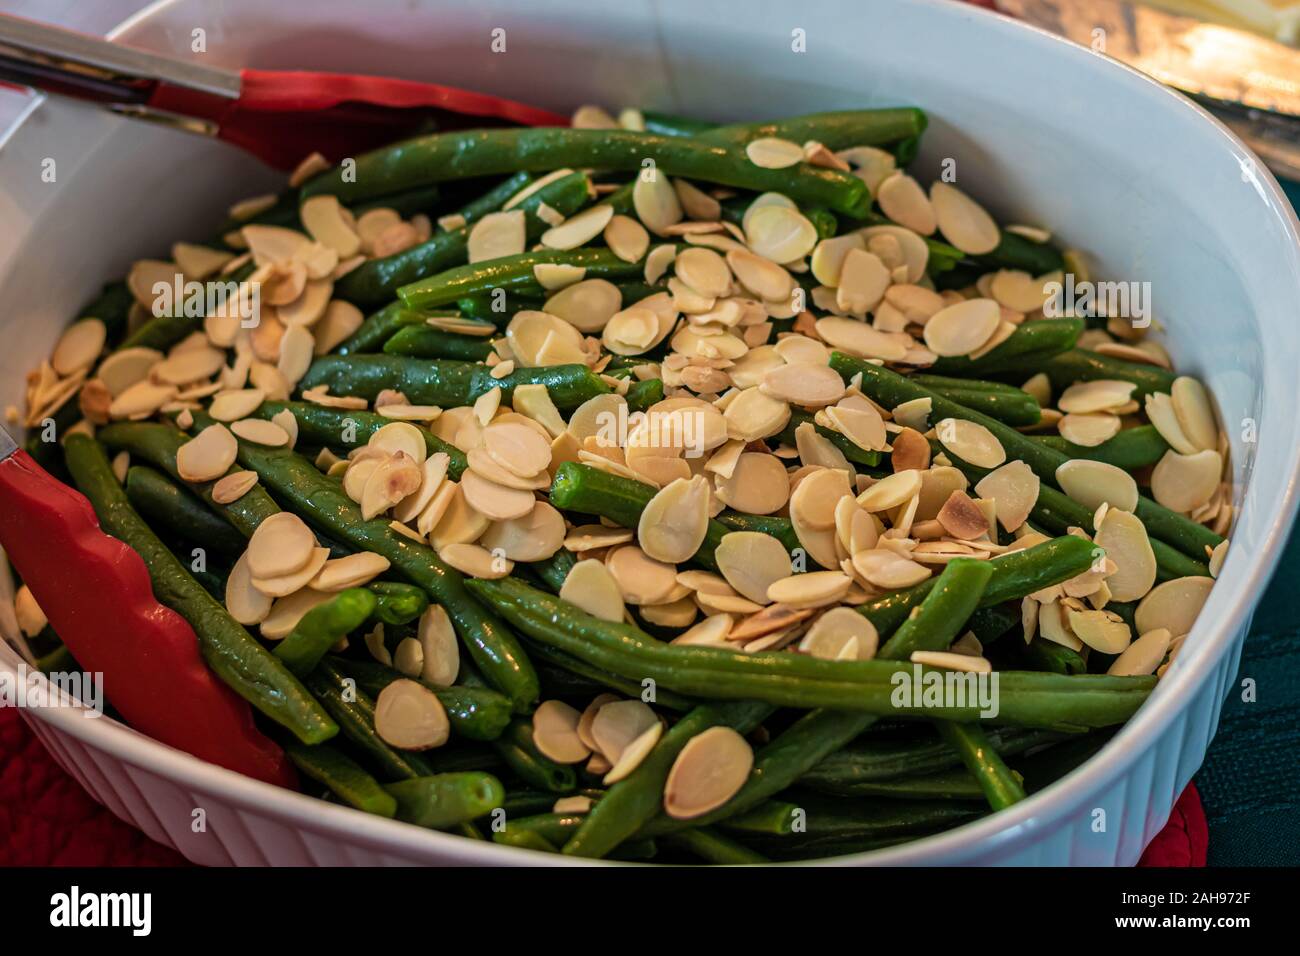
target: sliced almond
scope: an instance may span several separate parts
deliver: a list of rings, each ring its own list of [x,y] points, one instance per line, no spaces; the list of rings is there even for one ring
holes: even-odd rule
[[[1108,411],[1112,412],[1128,403],[1136,386],[1133,382],[1114,380],[1097,379],[1070,385],[1059,397],[1057,405],[1060,410],[1068,414],[1082,414]]]
[[[731,727],[714,726],[691,738],[677,756],[667,778],[664,796],[664,811],[674,819],[692,819],[708,813],[724,804],[736,794],[747,780],[753,765],[753,751],[743,737]]]
[[[976,484],[975,489],[980,498],[994,502],[998,522],[1007,531],[1015,531],[1023,526],[1037,502],[1041,486],[1040,479],[1025,462],[1016,459],[989,473]]]
[[[797,574],[774,582],[769,586],[767,596],[770,601],[797,608],[818,607],[835,603],[843,598],[852,582],[851,578],[839,571],[822,571]]]
[[[649,235],[644,227],[633,218],[622,215],[614,215],[605,227],[603,236],[609,249],[626,262],[637,262],[645,257],[649,244]]]
[[[622,593],[617,582],[601,561],[592,559],[577,562],[566,577],[558,596],[599,619],[614,622],[622,622],[624,615],[624,605]]]
[[[962,356],[971,354],[985,344],[997,330],[1002,317],[998,303],[992,299],[976,298],[945,307],[931,317],[924,326],[924,339],[928,348],[939,356]]]
[[[864,579],[875,586],[886,590],[896,590],[912,586],[928,579],[932,572],[923,565],[887,548],[876,548],[855,553],[852,558],[853,569]]]
[[[909,658],[911,663],[948,670],[978,673],[988,673],[992,671],[991,663],[985,658],[962,653],[938,651],[913,651]]]
[[[796,165],[804,161],[803,147],[792,141],[775,137],[761,137],[751,141],[745,146],[746,155],[754,165],[769,169],[782,169]]]
[[[402,750],[420,751],[442,746],[448,740],[450,725],[446,712],[440,700],[433,691],[416,681],[403,678],[390,683],[380,693],[375,702],[374,724],[376,733],[385,743]]]
[[[483,516],[492,520],[505,521],[524,517],[530,513],[536,500],[531,492],[498,484],[487,479],[471,468],[462,474],[461,488],[467,504]]]
[[[655,494],[643,510],[639,520],[637,536],[641,547],[647,555],[656,560],[672,564],[686,561],[698,551],[704,540],[709,525],[709,488],[704,477],[696,477],[688,480],[680,478],[672,482]]]
[[[285,575],[273,577],[261,577],[254,575],[251,580],[254,587],[272,598],[283,598],[307,587],[309,583],[321,571],[329,556],[329,548],[314,548],[311,557],[303,568]]]
[[[328,194],[310,197],[300,206],[299,213],[304,226],[312,238],[336,252],[339,258],[347,258],[356,254],[361,249],[361,239],[350,224],[337,198]]]
[[[710,616],[679,635],[671,642],[675,645],[724,647],[728,646],[726,639],[732,627],[734,619],[730,614],[718,613]]]
[[[745,237],[752,251],[777,263],[787,263],[801,259],[812,251],[819,238],[816,229],[809,220],[795,209],[780,205],[767,205],[754,210],[753,205],[746,214],[744,227]]]
[[[54,349],[50,361],[52,367],[60,376],[68,376],[90,367],[102,352],[107,336],[106,327],[102,321],[96,318],[88,318],[75,322],[64,331]]]
[[[879,257],[866,249],[849,248],[840,264],[839,283],[836,289],[836,304],[839,310],[859,315],[875,309],[882,300],[891,280],[890,271]]]
[[[866,617],[849,608],[840,607],[831,609],[820,616],[800,642],[799,650],[816,658],[828,660],[868,660],[875,656],[879,640],[876,628]]]
[[[602,782],[607,786],[614,784],[630,775],[646,758],[658,742],[663,732],[663,724],[657,721],[625,746],[609,771],[604,777]]]
[[[1174,382],[1170,392],[1171,403],[1180,427],[1191,443],[1199,450],[1215,450],[1218,444],[1218,427],[1212,404],[1205,388],[1198,380],[1187,376],[1179,376]]]
[[[227,423],[242,419],[252,414],[265,401],[265,393],[262,389],[250,388],[218,393],[214,398],[208,410],[209,415],[217,421]]]
[[[1000,231],[991,216],[977,203],[951,184],[937,180],[931,185],[930,197],[937,223],[938,230],[949,243],[967,254],[982,255],[994,250],[1000,241]]]
[[[579,737],[577,730],[581,715],[576,709],[559,700],[548,700],[542,702],[534,712],[532,722],[532,742],[544,756],[558,763],[565,764],[578,763],[588,758],[592,752]]]
[[[714,553],[719,570],[734,589],[754,603],[768,604],[768,592],[773,583],[790,577],[792,573],[791,559],[784,547],[777,539],[763,533],[741,531],[724,535]]]
[[[230,504],[240,499],[258,483],[259,477],[256,472],[246,470],[234,472],[219,479],[213,484],[210,492],[212,500],[215,504],[222,505]]]
[[[897,336],[881,332],[859,320],[835,316],[830,316],[816,321],[816,331],[823,341],[835,349],[857,357],[897,362],[903,360],[907,353],[907,347],[900,342]]]
[[[1163,627],[1142,634],[1139,638],[1128,645],[1111,664],[1107,671],[1108,676],[1142,676],[1154,673],[1164,659],[1169,650],[1172,638],[1170,632]]]
[[[274,602],[270,612],[260,624],[259,631],[262,637],[268,640],[280,640],[288,636],[307,612],[332,598],[333,594],[315,591],[309,588],[304,588]]]
[[[489,213],[476,222],[470,230],[467,245],[468,262],[474,263],[523,253],[526,247],[525,214],[523,210]]]
[[[326,592],[335,592],[364,585],[389,569],[390,563],[387,558],[372,552],[364,551],[350,555],[325,561],[319,572],[308,583],[315,590]]]
[[[511,573],[513,569],[513,562],[478,545],[469,543],[449,543],[442,547],[438,552],[440,558],[447,564],[469,577],[492,580],[499,579]]]
[[[193,482],[211,481],[220,477],[233,465],[238,453],[238,443],[234,436],[224,425],[214,424],[204,429],[194,438],[181,445],[176,451],[176,461],[178,473],[183,480]]]
[[[268,420],[247,418],[230,423],[229,429],[242,440],[269,447],[283,447],[289,445],[289,436],[285,430],[277,424]]]
[[[968,495],[960,491],[955,491],[940,510],[936,518],[947,532],[955,538],[967,540],[974,540],[989,532],[989,524],[984,513]]]
[[[935,211],[929,199],[917,181],[903,172],[897,170],[882,181],[875,192],[875,197],[885,215],[897,223],[922,235],[928,235],[934,232],[937,224]]]
[[[1120,431],[1121,421],[1117,415],[1106,413],[1087,413],[1085,414],[1068,414],[1061,418],[1057,424],[1059,434],[1068,441],[1084,447],[1095,447],[1114,437]]]
[[[949,418],[938,422],[935,429],[938,439],[945,449],[964,461],[979,468],[992,469],[999,467],[1006,461],[1006,453],[998,439],[983,425],[962,419]]]
[[[1094,511],[1104,502],[1115,508],[1131,512],[1138,506],[1139,493],[1136,481],[1128,472],[1108,463],[1083,459],[1072,459],[1059,466],[1055,473],[1057,484],[1073,500]]]
[[[363,520],[370,520],[377,517],[419,490],[423,478],[421,468],[411,458],[402,452],[382,459],[365,480],[359,501]]]
[[[747,442],[769,437],[781,431],[789,420],[790,410],[786,403],[765,394],[758,388],[750,388],[742,391],[728,404],[724,413],[729,437]]]
[[[1135,627],[1140,634],[1163,628],[1169,631],[1175,638],[1189,633],[1213,586],[1213,578],[1196,576],[1176,579],[1164,582],[1154,588],[1142,599],[1135,613]]]
[[[435,687],[449,687],[455,682],[460,669],[459,646],[455,632],[447,612],[441,605],[431,604],[420,617],[417,636],[423,651],[422,664],[420,678]]]
[[[542,234],[540,242],[548,248],[562,250],[576,249],[602,233],[614,214],[613,207],[607,203],[602,203],[580,212],[561,223],[552,227]]]
[[[1183,455],[1171,450],[1165,453],[1152,471],[1151,480],[1152,495],[1159,504],[1174,511],[1188,513],[1209,501],[1218,488],[1223,471],[1222,457],[1217,450],[1205,450],[1192,455]]]
[[[920,493],[923,478],[920,471],[909,470],[895,473],[879,480],[864,491],[857,499],[858,506],[869,512],[880,512],[893,509],[907,502]]]
[[[638,700],[615,700],[605,704],[598,709],[591,722],[590,735],[600,753],[613,764],[617,763],[624,750],[642,734],[658,723],[658,718],[649,706]]]
[[[633,206],[642,224],[653,233],[662,234],[665,229],[681,221],[683,213],[678,197],[667,176],[660,175],[657,169],[643,170],[638,176],[633,187]]]
[[[1131,513],[1109,507],[1098,528],[1094,540],[1098,547],[1104,550],[1107,560],[1116,564],[1117,570],[1105,579],[1115,602],[1127,602],[1141,599],[1150,591],[1156,580],[1157,564],[1144,523]]]
[[[253,586],[246,552],[235,563],[227,579],[224,596],[226,609],[237,622],[244,625],[252,625],[259,624],[266,619],[272,609],[273,599]]]
[[[1065,609],[1071,631],[1087,646],[1103,654],[1120,654],[1131,644],[1131,635],[1128,625],[1116,614],[1102,610],[1083,610]]]
[[[844,384],[838,373],[825,364],[797,363],[776,367],[765,375],[761,387],[762,391],[772,398],[806,407],[822,407],[838,401],[844,394]]]

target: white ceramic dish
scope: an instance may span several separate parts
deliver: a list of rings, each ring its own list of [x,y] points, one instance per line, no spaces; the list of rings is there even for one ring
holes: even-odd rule
[[[734,0],[633,0],[615,5],[580,2],[393,2],[177,0],[156,4],[117,31],[123,41],[176,54],[202,29],[209,63],[383,73],[450,82],[566,110],[584,101],[644,105],[720,119],[760,118],[851,106],[917,104],[932,120],[916,170],[928,180],[945,157],[957,157],[959,181],[1005,220],[1047,225],[1065,242],[1091,251],[1104,278],[1148,280],[1177,366],[1200,376],[1217,396],[1233,446],[1239,514],[1230,557],[1185,649],[1144,708],[1095,759],[1047,791],[981,822],[906,846],[836,861],[860,864],[1132,864],[1166,819],[1174,799],[1200,765],[1234,674],[1246,628],[1294,517],[1300,441],[1297,318],[1300,258],[1296,218],[1272,178],[1233,136],[1190,104],[1126,68],[1018,24],[938,0],[859,0],[802,5]],[[136,259],[213,224],[224,204],[272,184],[269,174],[231,149],[60,102],[37,103],[0,148],[0,330],[0,404],[19,401],[22,377],[50,348],[64,322],[98,285]],[[72,709],[24,712],[30,724],[63,765],[116,814],[198,862],[213,864],[538,863],[556,860],[385,821],[247,780],[159,745],[110,720],[86,720]],[[45,157],[57,160],[57,184],[42,184],[38,172]],[[488,52],[494,29],[505,30],[506,53]],[[191,827],[195,807],[206,811],[206,831]],[[3,647],[0,668],[16,668],[17,658]]]

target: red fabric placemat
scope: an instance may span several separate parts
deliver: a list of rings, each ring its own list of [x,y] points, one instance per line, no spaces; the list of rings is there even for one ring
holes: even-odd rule
[[[98,804],[52,759],[13,708],[0,708],[0,866],[149,866],[190,865],[180,854],[152,841]],[[1205,866],[1207,839],[1206,821],[1195,787],[1189,786],[1176,805],[1167,825],[1149,846],[1139,866]]]

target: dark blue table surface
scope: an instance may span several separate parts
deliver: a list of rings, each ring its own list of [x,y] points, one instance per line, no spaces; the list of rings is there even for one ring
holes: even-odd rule
[[[1215,866],[1300,865],[1300,590],[1296,586],[1296,569],[1300,567],[1300,532],[1293,530],[1290,542],[1256,614],[1245,644],[1235,687],[1224,706],[1218,732],[1195,780],[1205,806],[1210,831],[1208,863]],[[1300,184],[1283,184],[1293,204],[1300,210]],[[1255,701],[1243,700],[1243,681],[1254,681]]]

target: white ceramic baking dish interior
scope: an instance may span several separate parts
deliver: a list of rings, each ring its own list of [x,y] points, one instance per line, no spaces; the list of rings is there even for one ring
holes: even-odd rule
[[[1019,24],[942,1],[860,0],[806,4],[680,0],[407,3],[306,0],[179,0],[155,4],[118,30],[120,40],[177,55],[203,29],[209,63],[394,74],[476,88],[566,111],[581,103],[637,104],[713,119],[758,119],[836,108],[913,104],[926,108],[931,122],[915,172],[928,181],[948,156],[957,159],[958,183],[984,201],[1002,221],[1047,225],[1063,243],[1088,250],[1101,277],[1148,281],[1176,366],[1201,377],[1216,395],[1232,445],[1238,513],[1232,548],[1222,575],[1181,655],[1142,710],[1095,759],[1052,787],[1005,812],[939,836],[841,863],[1133,865],[1202,761],[1236,668],[1244,632],[1292,523],[1300,439],[1297,315],[1300,263],[1296,219],[1274,182],[1238,141],[1193,106],[1128,69]],[[103,281],[121,274],[133,259],[165,252],[171,241],[209,233],[228,202],[272,187],[277,178],[231,148],[60,102],[37,104],[0,148],[0,320],[0,403],[19,402],[24,374],[46,355],[64,323]],[[56,709],[24,713],[56,758],[101,802],[152,837],[203,863],[539,863],[555,859],[417,829],[256,783],[171,750],[114,723]],[[57,183],[42,183],[41,162],[56,159]],[[206,832],[192,832],[193,808],[206,811]],[[505,53],[490,52],[495,30],[504,30]],[[0,667],[14,669],[18,659],[5,647]]]

